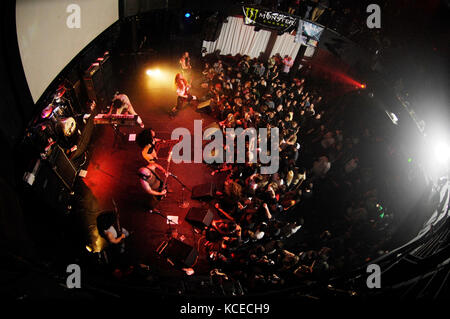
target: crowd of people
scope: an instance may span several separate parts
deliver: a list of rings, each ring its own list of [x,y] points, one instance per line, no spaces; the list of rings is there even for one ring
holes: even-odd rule
[[[260,174],[260,164],[249,161],[248,146],[245,164],[212,164],[213,174],[223,174],[224,188],[216,193],[216,208],[229,218],[214,221],[211,229],[206,232],[208,258],[211,264],[212,274],[231,280],[239,281],[248,291],[260,291],[261,287],[280,287],[296,283],[327,279],[331,275],[344,272],[364,263],[367,259],[382,252],[383,243],[388,239],[389,216],[380,217],[380,208],[377,190],[362,174],[362,167],[358,155],[358,145],[373,137],[367,130],[364,136],[354,136],[346,130],[326,96],[321,87],[309,84],[309,79],[301,76],[291,76],[285,62],[290,60],[277,55],[266,61],[251,59],[247,56],[211,56],[206,56],[202,76],[202,86],[210,88],[204,99],[210,99],[211,112],[222,128],[279,128],[279,170],[273,174]]]

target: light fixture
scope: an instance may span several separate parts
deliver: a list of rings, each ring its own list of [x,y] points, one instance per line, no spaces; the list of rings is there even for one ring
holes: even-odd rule
[[[438,142],[434,143],[434,151],[436,158],[439,163],[443,164],[447,163],[450,157],[450,148],[448,144],[443,141],[436,141]]]
[[[158,69],[148,69],[146,72],[147,75],[151,77],[157,77],[161,75],[161,71]]]
[[[394,125],[398,125],[398,121],[399,121],[398,117],[394,113],[387,110],[385,110],[385,112],[388,116]]]

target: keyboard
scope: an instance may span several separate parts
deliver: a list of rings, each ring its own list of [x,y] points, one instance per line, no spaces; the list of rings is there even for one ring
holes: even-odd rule
[[[126,126],[130,126],[137,125],[137,121],[138,115],[118,114],[98,114],[94,119],[94,124],[97,125],[108,125],[114,124]]]

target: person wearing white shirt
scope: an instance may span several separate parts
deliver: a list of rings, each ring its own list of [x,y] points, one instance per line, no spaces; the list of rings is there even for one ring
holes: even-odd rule
[[[132,105],[128,96],[124,94],[120,94],[116,92],[112,100],[113,106],[110,110],[110,115],[113,111],[113,107],[116,109],[115,114],[126,114],[138,115],[134,109]],[[141,126],[139,127],[144,128],[144,125],[140,116],[137,116],[137,123]]]
[[[293,58],[289,56],[284,56],[286,57],[282,60],[283,66],[283,73],[287,74],[291,71],[290,70],[294,63]]]

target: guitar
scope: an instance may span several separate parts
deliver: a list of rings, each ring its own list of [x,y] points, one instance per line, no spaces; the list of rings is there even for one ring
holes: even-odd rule
[[[145,146],[141,153],[144,159],[148,162],[152,162],[157,158],[156,155],[162,147],[172,147],[182,140],[184,136],[179,136],[181,137],[177,140],[163,140],[155,144],[149,144]]]
[[[116,222],[117,230],[116,228],[117,233],[117,237],[120,237],[122,234],[122,229],[120,225],[120,221],[118,208],[116,203],[114,199],[112,199],[112,202],[114,207],[114,211],[116,215]]]
[[[167,161],[166,172],[164,180],[163,179],[162,183],[159,188],[158,191],[161,192],[165,189],[167,190],[167,182],[169,174],[169,169],[172,157],[172,152],[170,152]],[[166,195],[167,197],[167,193],[164,195],[159,195],[155,197],[159,200],[162,200]],[[155,175],[161,182],[161,179],[155,174]]]

